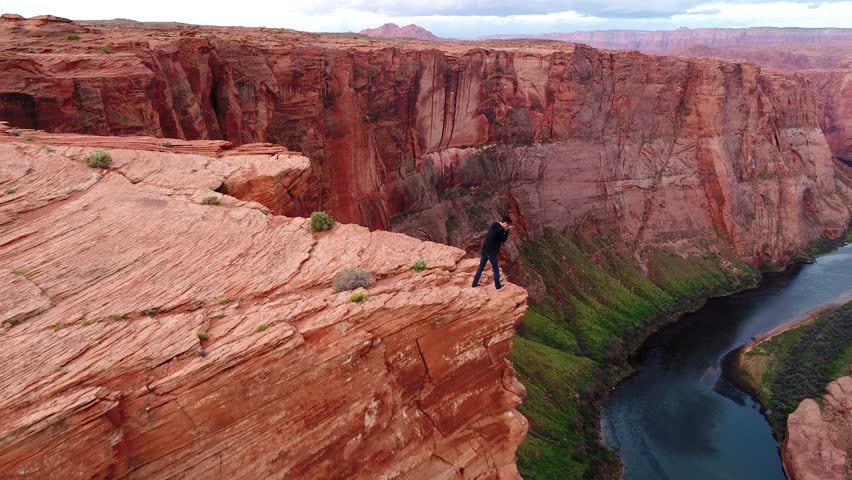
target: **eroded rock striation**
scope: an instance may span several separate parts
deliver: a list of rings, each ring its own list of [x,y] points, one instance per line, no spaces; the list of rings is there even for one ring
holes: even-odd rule
[[[587,231],[615,240],[635,253],[647,246],[665,248],[689,255],[729,249],[753,264],[785,260],[813,239],[845,232],[849,219],[850,180],[833,157],[820,127],[814,96],[804,78],[745,64],[600,51],[581,45],[542,41],[468,42],[385,41],[344,35],[324,36],[282,30],[181,26],[163,27],[75,22],[81,39],[72,41],[33,20],[16,18],[0,24],[0,64],[7,73],[0,80],[0,116],[18,127],[115,135],[139,134],[190,139],[224,139],[234,143],[273,142],[305,153],[315,162],[303,200],[289,203],[280,213],[304,215],[315,209],[331,210],[340,220],[468,247],[501,209],[517,219],[523,238],[538,238],[546,227]]]
[[[787,436],[783,445],[783,457],[785,471],[791,480],[843,480],[852,478],[852,377],[847,376],[832,382],[827,388],[827,393],[820,403],[812,399],[803,400],[797,409],[787,418]]]
[[[347,224],[315,235],[305,219],[271,215],[258,199],[255,179],[268,176],[297,189],[310,163],[303,157],[257,145],[242,153],[206,142],[173,142],[183,153],[167,151],[149,139],[88,138],[113,156],[109,170],[90,169],[83,160],[91,150],[81,135],[65,137],[34,131],[16,138],[0,133],[0,329],[0,478],[518,478],[513,455],[528,426],[515,408],[524,392],[506,359],[515,325],[526,310],[526,292],[511,284],[506,291],[467,288],[474,265],[459,249]],[[350,302],[350,292],[332,293],[333,274],[351,266],[368,269],[376,280],[365,303]],[[243,185],[244,200],[216,191],[228,182]],[[410,266],[417,257],[426,261],[429,270],[415,273]]]

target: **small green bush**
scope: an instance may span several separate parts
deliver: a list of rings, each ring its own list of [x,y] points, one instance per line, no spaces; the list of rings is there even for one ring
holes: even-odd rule
[[[88,166],[95,168],[105,169],[111,165],[112,161],[111,155],[107,152],[101,150],[97,150],[89,154],[84,158]]]
[[[267,330],[268,326],[265,324],[261,324],[257,326],[256,331],[259,332],[263,332]]]
[[[48,153],[52,153],[55,152],[55,149],[48,145],[43,145],[41,149]]]
[[[113,51],[111,47],[109,46],[104,46],[99,48],[99,51],[105,54],[109,54],[113,53]]]
[[[167,141],[165,143],[164,141],[162,145],[167,148],[171,148],[173,146],[171,142]]]
[[[30,142],[35,140],[35,138],[34,136],[29,134],[26,134],[21,137],[22,138],[26,141]]]
[[[354,290],[358,288],[362,288],[366,289],[373,285],[373,280],[372,275],[367,271],[359,268],[349,268],[351,269],[344,270],[335,275],[332,282],[333,291],[336,293],[344,291]]]
[[[325,212],[320,211],[318,212],[313,212],[310,217],[311,223],[311,229],[314,231],[323,231],[328,230],[334,227],[336,222]]]
[[[218,300],[218,302],[219,305],[226,305],[230,303],[231,303],[232,300],[230,298],[224,297]]]
[[[11,129],[7,131],[10,136],[15,136],[17,137],[22,135],[22,130],[18,129]]]
[[[201,341],[205,341],[209,339],[211,337],[210,336],[207,332],[203,332],[203,331],[197,334],[199,340]]]
[[[157,316],[159,312],[159,308],[149,308],[144,311],[145,315],[149,317],[153,317]]]
[[[80,38],[81,37],[77,34],[69,34],[65,36],[66,40],[79,40]]]
[[[16,193],[17,190],[14,188],[10,187],[5,189],[4,192],[7,195],[11,195],[15,193]]]
[[[4,321],[6,323],[10,325],[11,326],[15,326],[20,324],[21,322],[22,321],[18,318],[16,317],[14,318],[8,319]]]
[[[58,324],[53,327],[54,332],[57,332],[61,330],[62,328],[62,326]]]
[[[368,301],[368,297],[367,293],[359,292],[354,294],[350,297],[350,301],[356,303],[362,303]]]
[[[110,318],[114,321],[120,321],[125,319],[123,318],[125,318],[123,314],[113,314]]]
[[[202,202],[203,205],[220,205],[220,202],[221,203],[219,198],[215,196],[210,196],[205,198],[204,198]]]
[[[425,261],[421,259],[419,259],[414,262],[413,267],[414,271],[420,272],[424,271],[427,269],[427,265]]]
[[[90,320],[84,320],[82,323],[83,326],[90,326],[94,324],[94,321]]]

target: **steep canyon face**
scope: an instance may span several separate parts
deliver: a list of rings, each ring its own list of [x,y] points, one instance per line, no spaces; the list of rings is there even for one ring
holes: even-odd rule
[[[0,124],[0,356],[4,368],[0,374],[0,478],[79,479],[102,478],[323,478],[518,479],[514,451],[526,432],[527,422],[515,409],[524,393],[507,358],[515,326],[526,310],[525,290],[510,284],[505,291],[467,288],[475,263],[454,247],[423,242],[397,233],[371,232],[362,226],[340,225],[327,232],[313,233],[306,219],[276,216],[258,202],[272,195],[270,177],[294,191],[307,181],[308,158],[258,144],[236,149],[226,142],[190,142],[145,138],[92,137],[27,131],[16,137]],[[363,303],[350,301],[351,292],[334,293],[330,285],[336,272],[355,266],[369,270],[376,280]],[[103,171],[86,166],[84,159],[96,147],[112,154],[112,167]],[[239,198],[219,193],[227,183],[247,196]],[[410,264],[419,257],[429,265],[425,272],[414,272]]]
[[[852,158],[852,38],[845,41],[827,42],[816,45],[790,43],[782,46],[747,45],[732,47],[720,47],[694,46],[689,48],[673,51],[672,54],[696,57],[711,57],[734,61],[745,61],[780,70],[790,71],[807,78],[814,93],[817,104],[818,121],[826,136],[830,147],[835,154],[848,159]]]
[[[111,135],[140,134],[194,139],[226,139],[236,144],[269,140],[306,153],[315,164],[306,192],[277,211],[292,215],[322,208],[331,210],[340,220],[468,247],[498,211],[508,211],[518,220],[525,238],[538,238],[546,227],[588,232],[612,238],[636,253],[646,246],[660,246],[686,254],[729,249],[753,263],[782,260],[818,236],[835,236],[846,229],[849,218],[850,179],[832,156],[820,128],[815,99],[805,79],[748,65],[709,60],[649,56],[631,52],[604,52],[578,45],[538,41],[466,43],[376,40],[342,35],[320,36],[282,30],[72,22],[49,18],[27,20],[6,16],[0,31],[0,62],[7,73],[0,81],[0,116],[16,126]],[[81,40],[65,40],[70,31]]]

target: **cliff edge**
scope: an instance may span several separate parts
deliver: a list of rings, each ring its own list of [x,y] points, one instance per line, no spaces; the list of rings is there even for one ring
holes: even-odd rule
[[[458,249],[352,225],[339,225],[329,232],[313,233],[305,219],[273,216],[262,203],[221,193],[224,184],[251,185],[254,178],[274,178],[283,188],[299,189],[310,163],[298,153],[249,145],[241,152],[222,142],[179,142],[164,147],[162,139],[106,138],[1,131],[0,136],[0,315],[0,416],[0,478],[519,478],[513,455],[528,426],[515,409],[524,392],[506,358],[515,326],[527,308],[525,290],[509,284],[505,291],[467,288],[475,265]],[[331,277],[348,266],[368,269],[376,280],[363,304],[350,301],[351,292],[333,293]],[[83,160],[92,150],[86,143],[107,149],[113,164],[106,170],[91,168]],[[426,261],[429,269],[419,274],[410,267],[417,257]]]

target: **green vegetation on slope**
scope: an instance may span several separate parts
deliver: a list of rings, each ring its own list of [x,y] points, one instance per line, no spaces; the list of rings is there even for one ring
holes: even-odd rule
[[[786,427],[786,420],[804,398],[820,398],[825,392],[825,387],[833,380],[849,373],[852,362],[852,301],[842,306],[822,313],[812,322],[787,331],[757,345],[742,356],[740,364],[753,388],[759,397],[772,427],[779,437],[783,437]]]
[[[618,467],[617,457],[600,443],[598,411],[604,396],[610,386],[627,373],[625,359],[647,334],[679,313],[696,306],[710,296],[740,289],[756,280],[756,273],[731,255],[687,259],[660,249],[651,249],[644,252],[650,268],[647,277],[606,242],[570,239],[551,230],[540,240],[526,242],[522,249],[522,264],[530,277],[540,278],[546,289],[545,299],[532,304],[520,327],[510,357],[528,394],[519,410],[530,420],[530,432],[518,451],[518,467],[525,480],[599,478],[614,478]],[[732,267],[739,269],[739,275],[732,273]]]

